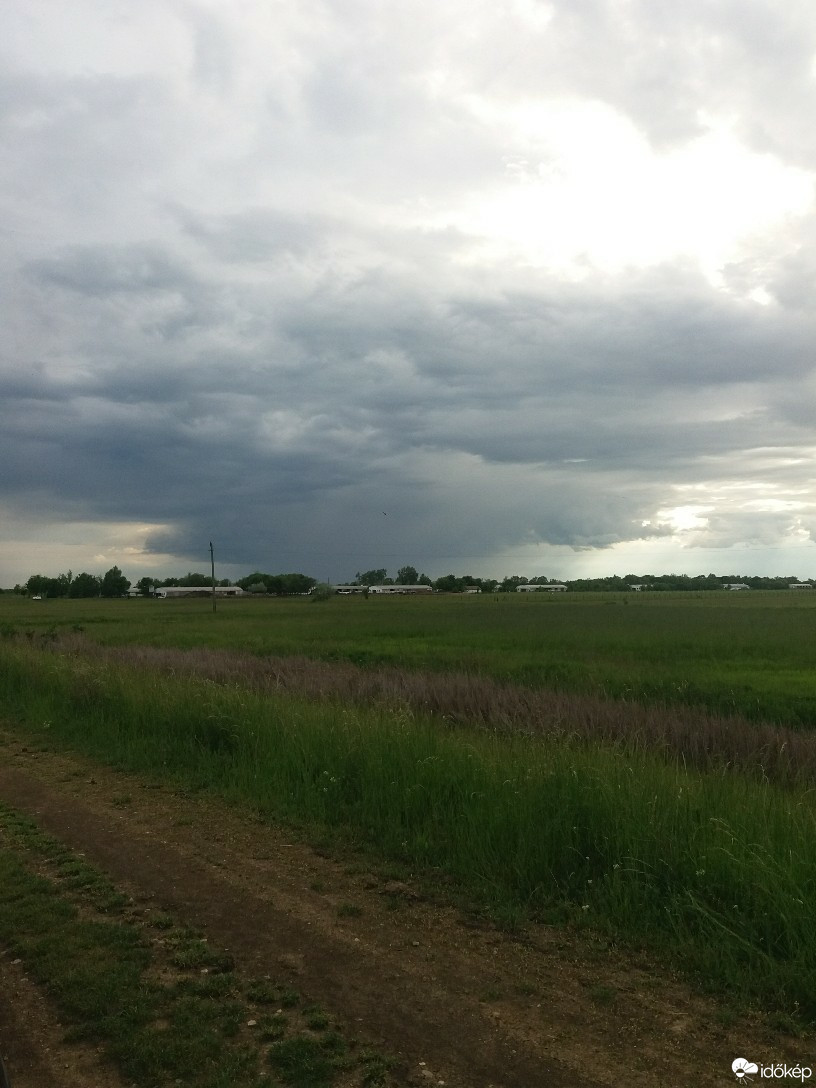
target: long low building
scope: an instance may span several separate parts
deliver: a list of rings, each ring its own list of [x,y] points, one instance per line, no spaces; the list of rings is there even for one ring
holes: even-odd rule
[[[370,594],[385,595],[430,594],[434,592],[433,587],[423,584],[416,584],[412,585],[377,585],[369,587]]]
[[[372,586],[356,584],[352,585],[336,585],[331,588],[339,595],[382,594],[425,594],[434,592],[432,587],[424,584],[412,585],[376,585]]]
[[[157,598],[164,599],[191,597],[213,597],[213,587],[158,587],[153,593]],[[244,592],[240,586],[215,586],[215,597],[237,597],[242,596]]]
[[[561,584],[531,584],[527,583],[517,586],[516,592],[535,592],[539,591],[554,592],[567,592],[568,586]]]

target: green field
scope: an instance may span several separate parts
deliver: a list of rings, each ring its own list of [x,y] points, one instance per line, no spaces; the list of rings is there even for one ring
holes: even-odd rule
[[[816,598],[757,593],[729,596],[440,597],[429,600],[292,599],[219,602],[217,614],[203,601],[32,601],[0,597],[0,709],[40,743],[67,745],[125,769],[216,792],[266,819],[297,826],[307,835],[334,836],[416,873],[445,873],[450,888],[512,926],[534,919],[592,928],[633,947],[647,946],[706,986],[810,1024],[816,1023],[816,933],[811,920],[816,881],[816,804],[811,783],[772,781],[761,764],[775,735],[767,722],[788,723],[807,746],[816,706],[813,657]],[[430,689],[442,678],[461,691],[466,678],[496,678],[503,693],[560,690],[575,698],[557,703],[558,729],[534,736],[470,726],[465,711],[452,719],[417,702],[309,695],[260,687],[248,664],[271,655],[297,655],[376,675],[398,667]],[[686,759],[683,744],[645,744],[643,734],[615,739],[570,731],[570,713],[584,713],[587,692],[624,722],[648,704],[653,719],[695,705],[687,727],[704,729],[709,711],[737,713],[729,727],[748,739],[761,736],[756,772],[743,772],[730,758],[704,767]],[[137,655],[136,645],[166,648],[163,658]],[[228,658],[244,669],[226,675],[211,671]],[[187,672],[185,662],[202,660],[202,647],[209,650],[203,670]],[[115,658],[98,647],[120,647]]]
[[[323,603],[304,598],[219,601],[215,616],[207,600],[60,600],[35,602],[8,594],[0,596],[0,630],[61,631],[82,627],[85,637],[109,646],[131,644],[185,648],[203,647],[247,651],[260,655],[304,655],[327,661],[347,661],[371,668],[388,665],[411,669],[473,673],[528,686],[598,694],[647,702],[704,706],[713,711],[804,727],[816,726],[816,595],[779,592],[741,593],[578,594],[568,597],[543,595],[439,596],[432,599],[338,597]]]

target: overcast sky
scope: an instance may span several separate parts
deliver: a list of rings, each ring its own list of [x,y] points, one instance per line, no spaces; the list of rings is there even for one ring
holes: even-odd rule
[[[406,0],[396,5],[373,0],[5,0],[0,55],[0,586],[64,570],[100,572],[117,563],[130,579],[207,569],[212,539],[221,576],[296,570],[337,582],[372,566],[502,576],[681,572],[816,575],[816,4],[811,0]]]

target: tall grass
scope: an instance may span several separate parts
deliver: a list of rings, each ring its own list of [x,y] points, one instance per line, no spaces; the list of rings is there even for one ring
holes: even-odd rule
[[[677,758],[700,769],[727,768],[785,784],[816,785],[816,732],[749,721],[736,715],[721,716],[699,708],[643,705],[634,701],[511,685],[470,673],[428,673],[389,667],[373,670],[345,662],[329,663],[298,656],[264,658],[234,651],[128,646],[106,647],[75,634],[49,637],[45,642],[55,653],[66,653],[93,661],[132,665],[177,676],[189,676],[266,693],[302,695],[314,700],[408,709],[412,713],[432,715],[446,723],[474,725],[491,731],[562,737],[584,744],[611,743],[628,752],[643,749]]]
[[[8,643],[0,650],[0,685],[5,713],[94,757],[189,785],[207,788],[276,820],[335,832],[419,873],[435,872],[505,919],[558,918],[591,925],[631,944],[644,943],[669,955],[711,985],[816,1020],[816,934],[811,920],[816,870],[816,806],[810,793],[793,786],[785,790],[727,771],[699,772],[648,753],[576,745],[568,736],[540,738],[447,728],[408,708],[360,707],[261,693],[191,677],[68,657]]]

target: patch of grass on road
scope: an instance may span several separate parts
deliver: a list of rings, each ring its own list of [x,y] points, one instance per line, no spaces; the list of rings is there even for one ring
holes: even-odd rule
[[[124,1077],[144,1088],[187,1085],[203,1088],[269,1088],[280,1081],[295,1088],[329,1088],[341,1071],[356,1070],[358,1084],[388,1084],[385,1074],[377,1081],[370,1080],[372,1064],[366,1051],[359,1054],[330,1025],[329,1018],[308,1004],[303,1014],[298,1013],[299,995],[268,980],[241,979],[229,957],[187,927],[177,925],[169,915],[145,910],[114,887],[107,878],[23,816],[0,803],[0,944],[23,961],[27,974],[48,993],[66,1026],[66,1042],[87,1041],[102,1046]],[[292,1010],[286,1019],[268,1016],[263,1007],[271,996]],[[268,1070],[276,1069],[279,1080],[271,1079]]]

